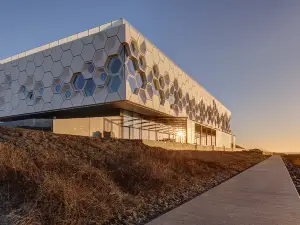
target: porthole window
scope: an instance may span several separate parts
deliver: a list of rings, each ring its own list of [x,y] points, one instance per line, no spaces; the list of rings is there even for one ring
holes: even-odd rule
[[[62,88],[61,83],[61,81],[58,77],[56,80],[55,78],[52,85],[52,89],[54,93],[60,93]]]
[[[114,57],[109,60],[108,68],[108,72],[112,74],[117,74],[119,72],[122,65],[122,64],[119,58],[118,57]]]
[[[32,100],[34,99],[34,96],[32,92],[30,93],[29,94],[29,99]]]
[[[72,93],[73,91],[71,86],[68,82],[67,84],[64,84],[62,88],[62,95],[63,99],[70,99],[72,97]]]
[[[157,65],[154,65],[153,68],[153,72],[155,77],[158,78],[159,76],[159,70]]]
[[[94,75],[94,81],[96,84],[97,85],[104,85],[108,78],[108,76],[106,72],[103,68],[99,68],[101,69],[97,69]]]
[[[137,44],[133,39],[130,44],[130,49],[133,55],[136,56],[138,55],[138,45]]]
[[[115,76],[111,77],[109,81],[108,86],[111,92],[116,92],[118,91],[121,84],[121,81],[119,76]]]
[[[135,75],[135,73],[137,69],[137,64],[135,59],[131,58],[130,58],[127,63],[128,70],[130,74]]]
[[[86,96],[92,96],[96,87],[96,85],[94,81],[92,80],[94,79],[88,79],[86,82],[86,84],[84,88],[85,97]]]
[[[144,56],[140,56],[139,59],[140,68],[144,69],[145,71],[146,65],[146,61]]]
[[[88,62],[84,64],[82,71],[82,73],[85,79],[91,78],[94,72],[95,68],[93,63],[92,62]]]
[[[79,90],[83,89],[85,82],[83,75],[81,73],[77,73],[79,74],[76,74],[74,79],[73,84],[75,90]]]
[[[55,86],[55,90],[57,93],[60,92],[61,88],[61,86],[62,85],[58,84]]]
[[[68,100],[71,96],[71,94],[70,90],[68,90],[65,92],[65,96]]]
[[[128,80],[132,93],[137,94],[137,85],[135,79],[133,77],[129,77]]]
[[[128,55],[127,52],[126,46],[124,45],[123,44],[120,54],[120,56],[123,62],[125,62]]]

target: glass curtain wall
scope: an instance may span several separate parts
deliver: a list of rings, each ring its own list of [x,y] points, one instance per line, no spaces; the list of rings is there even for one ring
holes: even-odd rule
[[[123,120],[122,128],[123,132],[123,139],[139,139],[159,141],[165,141],[178,142],[185,143],[186,141],[185,134],[186,136],[186,125],[180,120],[177,121],[175,117],[169,120],[166,118],[148,118],[139,114],[132,112],[128,111],[124,111],[122,116]]]

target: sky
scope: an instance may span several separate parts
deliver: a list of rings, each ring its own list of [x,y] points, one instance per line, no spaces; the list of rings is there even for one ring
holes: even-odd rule
[[[300,134],[298,130],[300,126],[300,59],[300,1],[296,0],[250,0],[246,1],[234,0],[156,0],[96,1],[31,0],[21,1],[11,0],[1,2],[0,59],[28,50],[47,43],[119,18],[124,18],[128,21],[150,40],[186,72],[202,85],[228,108],[232,113],[232,129],[237,138],[237,143],[247,148],[261,148],[273,151],[287,152],[300,151]]]

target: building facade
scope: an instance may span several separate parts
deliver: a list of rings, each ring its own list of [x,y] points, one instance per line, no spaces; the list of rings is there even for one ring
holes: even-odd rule
[[[124,19],[120,19],[74,35],[73,35],[0,61],[0,121],[7,122],[15,125],[24,123],[34,119],[35,126],[39,119],[49,119],[53,121],[53,132],[84,135],[111,135],[117,138],[144,139],[183,142],[201,145],[209,145],[230,147],[234,146],[234,137],[231,132],[230,125],[231,112],[220,102],[174,63],[146,38]]]

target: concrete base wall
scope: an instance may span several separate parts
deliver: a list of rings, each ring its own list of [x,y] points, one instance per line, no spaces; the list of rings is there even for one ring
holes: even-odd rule
[[[232,148],[232,146],[235,146],[235,136],[232,135],[227,133],[222,132],[218,130],[216,132],[216,145],[217,147],[228,148]]]
[[[142,140],[144,144],[153,147],[160,147],[169,150],[189,150],[208,151],[241,151],[238,149],[226,148],[211,146],[204,146],[188,144],[184,143],[170,142],[157,141],[147,140]]]

